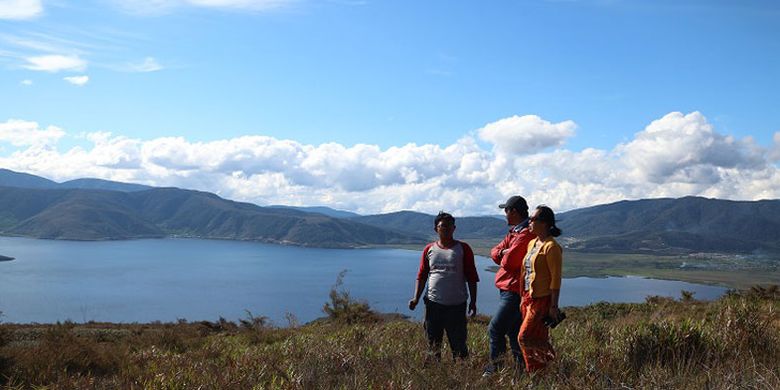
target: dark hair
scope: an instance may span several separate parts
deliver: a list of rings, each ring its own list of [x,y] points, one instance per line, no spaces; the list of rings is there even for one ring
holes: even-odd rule
[[[538,212],[537,220],[547,223],[549,227],[549,234],[554,237],[560,236],[562,232],[555,224],[555,215],[552,209],[545,205],[540,205],[535,208],[539,211]]]
[[[435,218],[434,223],[434,229],[436,229],[437,228],[440,221],[445,220],[451,221],[453,225],[455,222],[455,218],[450,214],[443,211],[440,211]]]

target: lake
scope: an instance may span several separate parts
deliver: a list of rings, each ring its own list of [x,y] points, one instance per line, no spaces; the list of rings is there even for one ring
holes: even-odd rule
[[[365,300],[376,310],[401,313],[421,319],[422,307],[411,313],[406,306],[412,292],[421,252],[397,249],[323,249],[294,247],[248,242],[189,239],[160,239],[95,242],[58,241],[0,237],[0,254],[15,257],[13,261],[0,262],[0,321],[19,323],[37,322],[42,323],[70,320],[78,322],[95,321],[128,322],[174,321],[178,319],[214,321],[221,317],[231,320],[247,317],[247,310],[256,316],[266,316],[277,325],[287,325],[286,314],[291,313],[301,324],[323,316],[322,307],[340,272],[346,270],[343,287],[354,297]],[[715,299],[725,292],[726,288],[671,281],[628,277],[563,279],[561,306],[581,306],[600,301],[621,302],[643,302],[648,295],[679,297],[681,290],[693,291],[697,299]],[[479,276],[478,311],[492,315],[497,305],[497,291],[493,284],[494,274],[484,269],[493,263],[489,258],[476,257]]]

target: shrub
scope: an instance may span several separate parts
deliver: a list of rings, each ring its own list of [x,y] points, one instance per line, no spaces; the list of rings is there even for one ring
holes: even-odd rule
[[[609,320],[625,316],[634,311],[634,306],[636,305],[621,303],[610,303],[603,301],[591,305],[588,309],[590,313],[595,313],[597,318],[604,320]]]
[[[674,299],[670,298],[671,297],[657,296],[647,296],[645,300],[647,304],[660,306],[667,305],[673,303],[674,303]]]
[[[330,302],[326,302],[322,310],[327,314],[329,319],[339,322],[344,322],[350,324],[365,322],[375,322],[379,320],[379,316],[372,310],[371,310],[367,302],[354,300],[346,290],[339,291],[339,287],[343,285],[343,278],[348,270],[342,270],[339,274],[334,285],[329,292]]]
[[[681,290],[681,296],[680,301],[686,303],[690,303],[696,300],[694,298],[695,292],[685,290]]]
[[[6,376],[10,378],[18,377],[30,382],[43,384],[51,382],[64,375],[69,376],[109,375],[120,371],[123,355],[112,349],[110,345],[102,345],[75,335],[70,324],[57,324],[48,328],[42,336],[37,344],[32,346],[11,347],[15,352],[13,356],[13,366],[6,370]]]
[[[724,299],[715,321],[721,328],[725,351],[732,354],[736,354],[740,351],[761,352],[771,355],[775,354],[779,344],[775,323],[778,319],[777,311],[763,309],[760,301],[754,298],[731,298]]]
[[[667,322],[657,323],[642,322],[635,328],[630,330],[627,336],[627,346],[625,358],[631,367],[637,370],[647,365],[655,365],[679,367],[704,362],[715,350],[711,341],[700,324],[687,319],[679,323],[671,323]]]

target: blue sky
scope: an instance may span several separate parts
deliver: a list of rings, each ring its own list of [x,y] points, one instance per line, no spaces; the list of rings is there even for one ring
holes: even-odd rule
[[[780,3],[769,1],[467,1],[101,0],[92,1],[0,0],[0,166],[62,180],[85,176],[202,189],[228,197],[263,204],[327,205],[361,212],[446,209],[467,214],[492,213],[497,200],[518,192],[537,202],[568,209],[628,198],[697,195],[735,199],[777,198],[780,194],[777,168],[780,140]],[[381,205],[367,206],[363,200],[381,195]]]

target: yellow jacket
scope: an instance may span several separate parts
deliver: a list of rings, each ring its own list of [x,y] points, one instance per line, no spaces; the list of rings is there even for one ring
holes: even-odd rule
[[[561,286],[562,264],[562,248],[552,237],[548,237],[542,244],[538,251],[532,255],[531,259],[530,294],[533,298],[543,297],[551,294],[550,290],[559,290]],[[532,254],[533,248],[539,239],[535,237],[528,245],[527,256]],[[524,265],[521,279],[525,281],[525,276],[526,270]]]

